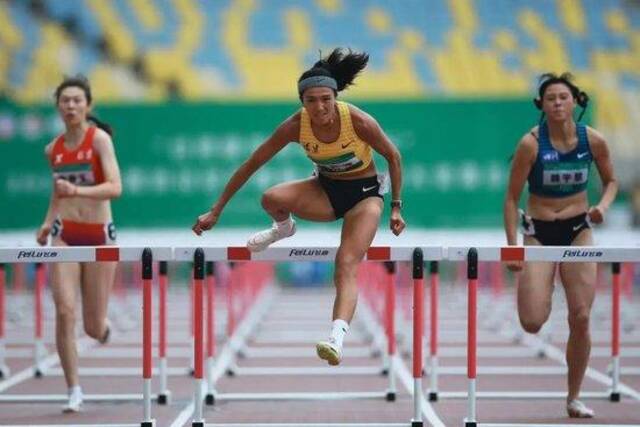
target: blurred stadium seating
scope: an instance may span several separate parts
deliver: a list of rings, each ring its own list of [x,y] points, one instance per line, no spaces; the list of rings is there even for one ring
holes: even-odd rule
[[[372,65],[349,96],[379,98],[508,96],[534,93],[537,75],[543,72],[571,70],[578,77],[578,83],[597,99],[595,122],[614,141],[619,158],[639,157],[633,126],[640,121],[640,0],[406,0],[391,2],[383,0],[35,0],[5,0],[0,2],[0,94],[21,103],[47,102],[62,74],[84,73],[92,80],[99,102],[134,100],[158,102],[173,98],[191,100],[241,98],[248,99],[290,99],[295,95],[293,83],[300,73],[317,58],[319,49],[325,52],[338,45],[370,52]]]

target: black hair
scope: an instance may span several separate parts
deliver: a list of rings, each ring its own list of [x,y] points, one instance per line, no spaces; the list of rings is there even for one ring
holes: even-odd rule
[[[58,102],[61,94],[63,90],[69,87],[78,87],[84,92],[88,105],[92,105],[92,95],[89,81],[85,75],[77,74],[74,76],[65,76],[62,82],[57,87],[54,94],[56,105]],[[99,128],[103,130],[111,136],[113,136],[113,128],[107,123],[100,120],[93,115],[88,115],[87,120],[94,123]]]
[[[335,48],[328,57],[320,59],[309,69],[302,73],[298,81],[299,82],[309,77],[316,76],[326,76],[334,78],[337,83],[337,90],[334,90],[335,94],[350,86],[358,75],[366,66],[370,56],[365,52],[355,52],[350,49],[345,50],[341,48]]]
[[[582,110],[577,121],[581,120],[588,106],[589,98],[586,92],[582,91],[578,86],[573,83],[574,77],[571,73],[565,72],[560,75],[548,72],[541,75],[538,79],[538,96],[533,99],[534,105],[540,110],[542,110],[542,100],[548,87],[553,84],[564,84],[570,91],[573,97]],[[544,117],[544,112],[542,112],[540,120]]]

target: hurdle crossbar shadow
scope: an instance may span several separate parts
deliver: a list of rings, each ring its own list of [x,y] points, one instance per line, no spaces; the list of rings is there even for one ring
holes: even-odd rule
[[[233,365],[237,351],[243,347],[253,323],[260,319],[257,315],[249,322],[244,322],[245,328],[236,332],[224,348],[215,365],[208,369],[206,385],[203,377],[202,296],[202,282],[204,278],[204,261],[231,261],[235,262],[252,261],[333,261],[337,251],[337,247],[291,248],[280,247],[270,248],[260,253],[251,253],[244,247],[211,247],[201,248],[186,247],[174,249],[174,256],[177,261],[194,261],[194,306],[195,332],[194,360],[196,361],[192,427],[205,427],[202,403],[214,404],[217,400],[283,400],[354,399],[385,398],[390,401],[390,391],[378,392],[283,393],[218,393],[214,386],[222,371]],[[416,303],[414,318],[415,337],[422,337],[423,313],[422,301],[423,289],[423,260],[442,260],[442,248],[438,247],[416,248],[412,247],[372,247],[368,250],[365,260],[370,261],[413,261],[414,296]],[[422,396],[422,338],[415,340],[414,353],[413,415],[410,422],[413,427],[423,426],[422,416],[426,402]],[[405,426],[409,423],[348,424],[355,426]],[[388,373],[392,378],[396,370],[392,366]],[[274,426],[287,424],[259,424]],[[217,422],[215,426],[227,426]]]
[[[588,367],[587,374],[612,387],[606,392],[581,393],[582,397],[608,399],[613,402],[620,401],[622,393],[640,401],[640,393],[620,382],[620,361],[619,357],[620,343],[620,261],[640,261],[640,248],[552,247],[490,247],[484,248],[456,247],[448,248],[447,259],[451,261],[467,261],[468,292],[467,315],[468,319],[467,364],[468,388],[467,393],[450,393],[449,397],[467,397],[467,416],[464,420],[465,427],[488,426],[513,426],[514,424],[479,423],[476,419],[476,399],[480,397],[501,399],[520,398],[555,398],[566,397],[565,393],[541,392],[509,392],[505,393],[487,392],[481,394],[476,391],[477,363],[477,295],[478,261],[536,261],[559,262],[612,262],[613,283],[612,290],[612,361],[613,371],[611,378]],[[563,356],[562,352],[549,344],[536,342],[535,345],[542,345],[547,353],[558,360],[562,360]],[[536,424],[522,424],[530,427]],[[445,397],[446,393],[439,393]],[[528,339],[541,339],[524,337]]]
[[[143,405],[143,420],[138,424],[130,424],[145,427],[155,426],[155,421],[151,416],[151,399],[158,397],[151,394],[152,360],[152,295],[153,261],[167,261],[173,259],[173,249],[169,247],[146,248],[140,247],[121,247],[110,246],[106,247],[48,247],[0,248],[0,263],[35,263],[78,262],[97,262],[104,261],[121,262],[126,261],[142,263],[143,303],[143,325],[142,394],[97,394],[84,396],[86,401],[103,402],[142,401]],[[69,397],[62,395],[18,395],[0,394],[0,402],[65,402]],[[22,379],[15,376],[8,378],[2,385],[4,390],[30,377],[26,369],[22,374]],[[51,355],[46,358],[46,366],[40,366],[46,368],[57,363],[57,356]],[[114,425],[123,426],[122,422]],[[108,424],[99,424],[104,427]]]

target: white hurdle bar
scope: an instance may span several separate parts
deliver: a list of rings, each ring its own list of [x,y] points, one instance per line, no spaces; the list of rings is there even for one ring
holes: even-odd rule
[[[476,384],[477,362],[476,356],[477,346],[476,336],[477,326],[477,295],[478,261],[485,261],[570,262],[613,262],[613,306],[612,311],[614,318],[612,322],[612,357],[613,361],[612,386],[609,393],[601,393],[596,397],[608,397],[611,401],[616,402],[620,400],[619,361],[619,300],[620,296],[619,275],[620,270],[619,263],[625,261],[640,262],[640,247],[616,248],[588,247],[569,247],[514,246],[510,247],[449,247],[447,253],[447,259],[453,261],[467,261],[468,295],[468,337],[467,350],[468,400],[467,416],[464,420],[465,427],[473,427],[489,425],[476,422]]]
[[[364,260],[369,261],[413,261],[414,295],[414,346],[413,363],[414,385],[413,393],[414,401],[414,413],[411,422],[412,427],[422,427],[422,370],[423,302],[423,268],[424,260],[441,260],[443,252],[441,247],[370,247]],[[334,261],[338,247],[283,247],[267,248],[264,252],[252,253],[245,247],[176,247],[174,251],[175,261],[194,261],[194,278],[197,283],[204,278],[204,262],[209,261],[279,261],[283,262],[302,261]],[[205,427],[202,410],[202,403],[205,397],[202,375],[203,366],[202,324],[202,301],[198,304],[197,299],[203,297],[196,286],[196,299],[195,308],[196,330],[194,351],[195,371],[193,427]],[[242,399],[273,399],[277,396],[273,394],[253,394],[244,396],[239,395],[235,396],[228,395],[227,398]],[[371,392],[367,395],[351,393],[342,397],[337,394],[334,398],[353,398],[372,397]],[[291,394],[282,394],[281,399],[305,398],[305,396],[295,396]],[[307,398],[317,399],[323,397],[315,393]]]
[[[173,249],[169,247],[156,247],[156,248],[105,246],[101,247],[34,247],[12,248],[0,248],[0,263],[46,263],[69,262],[99,262],[103,261],[126,262],[142,262],[143,296],[143,404],[143,419],[139,426],[144,427],[155,427],[155,421],[151,416],[152,339],[152,291],[153,261],[168,261],[173,259]],[[95,396],[95,400],[112,400],[117,397],[113,395]],[[11,401],[16,397],[8,395],[0,395],[0,401]],[[135,399],[137,395],[130,395],[125,397]]]

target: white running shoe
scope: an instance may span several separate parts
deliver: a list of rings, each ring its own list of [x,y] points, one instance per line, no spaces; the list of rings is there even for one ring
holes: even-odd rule
[[[577,399],[574,399],[567,403],[567,413],[570,418],[594,418],[594,412],[592,409],[587,407],[584,403]]]
[[[326,341],[321,341],[316,344],[316,348],[318,356],[322,359],[327,361],[329,365],[335,366],[340,364],[342,356],[342,349],[337,345],[333,339],[330,338]]]
[[[70,394],[67,404],[63,406],[62,413],[75,413],[80,412],[83,400],[83,396],[81,391],[77,391]]]
[[[261,231],[253,235],[248,239],[247,248],[252,252],[259,252],[265,250],[270,245],[279,240],[292,236],[296,231],[295,220],[291,219],[291,226],[288,230],[279,228],[275,223],[270,229]]]

